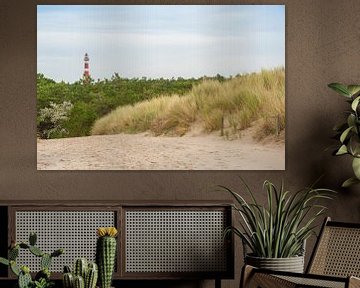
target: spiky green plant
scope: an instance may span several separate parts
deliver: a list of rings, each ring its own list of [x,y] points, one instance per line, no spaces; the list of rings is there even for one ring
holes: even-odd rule
[[[263,186],[267,194],[267,205],[263,207],[256,199],[253,193],[247,184],[242,180],[245,187],[245,191],[250,197],[252,201],[246,201],[244,197],[230,189],[224,186],[219,186],[224,190],[230,193],[237,202],[232,206],[240,215],[239,227],[227,227],[225,234],[232,232],[241,238],[244,244],[248,246],[252,252],[252,256],[271,258],[286,258],[301,255],[303,245],[305,240],[309,238],[314,232],[316,220],[325,213],[326,207],[318,204],[318,200],[327,199],[332,199],[333,190],[323,189],[305,188],[295,193],[284,190],[283,182],[279,190],[276,186],[266,179]]]
[[[45,253],[39,248],[36,245],[37,239],[37,235],[34,233],[30,233],[29,238],[29,243],[19,242],[20,243],[12,242],[8,252],[8,259],[0,257],[0,263],[5,265],[10,266],[11,271],[18,277],[18,284],[19,288],[27,288],[31,287],[40,288],[47,288],[52,286],[54,284],[50,280],[50,272],[49,270],[53,257],[57,257],[64,253],[63,249],[58,249],[51,253],[52,254]],[[35,256],[42,258],[40,263],[41,269],[35,276],[34,282],[32,279],[30,274],[30,270],[28,266],[19,266],[16,262],[20,249],[27,250]]]
[[[83,277],[79,275],[78,275],[74,277],[74,284],[73,284],[74,286],[72,287],[77,288],[85,288],[85,285]]]
[[[359,105],[360,99],[360,85],[345,85],[338,83],[332,83],[327,86],[339,94],[347,98],[347,102],[350,104],[351,108],[347,113],[347,117],[346,122],[343,123],[334,127],[334,131],[338,134],[336,136],[339,140],[339,145],[333,154],[337,156],[345,155],[347,154],[352,156],[352,166],[354,174],[354,177],[352,177],[343,182],[342,187],[348,187],[354,184],[360,183],[360,109]]]
[[[96,286],[97,281],[98,277],[98,268],[96,263],[89,263],[87,273],[86,271],[85,282],[85,287],[88,288],[95,288]]]
[[[92,262],[88,263],[87,259],[83,258],[77,258],[74,264],[74,270],[72,274],[71,270],[69,266],[64,266],[63,277],[63,288],[75,288],[77,284],[79,286],[83,285],[86,288],[95,288],[97,283],[98,275],[98,269],[97,264]]]
[[[112,276],[114,269],[116,254],[116,241],[117,231],[115,227],[102,227],[97,229],[97,234],[99,237],[97,240],[96,255],[96,259],[99,270],[99,283],[100,288],[110,288],[111,286]]]

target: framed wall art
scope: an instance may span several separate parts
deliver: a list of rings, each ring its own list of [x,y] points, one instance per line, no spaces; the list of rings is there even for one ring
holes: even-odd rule
[[[285,5],[37,5],[37,170],[285,170]]]

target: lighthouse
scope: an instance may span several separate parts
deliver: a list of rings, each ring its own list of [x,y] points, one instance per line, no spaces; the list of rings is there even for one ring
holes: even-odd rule
[[[90,81],[90,77],[89,62],[89,57],[87,53],[85,53],[84,60],[84,68],[83,79],[85,83],[88,83]]]

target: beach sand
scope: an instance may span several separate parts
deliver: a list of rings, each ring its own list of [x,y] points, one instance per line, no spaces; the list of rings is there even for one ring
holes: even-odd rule
[[[220,137],[218,132],[213,134],[207,134],[187,135],[182,137],[152,136],[145,133],[132,135],[127,134],[105,135],[47,140],[38,140],[37,147],[37,170],[44,170],[285,170],[285,145],[284,140],[278,140],[274,137],[264,140],[260,143],[254,140],[251,131],[243,134],[239,139],[229,140]]]

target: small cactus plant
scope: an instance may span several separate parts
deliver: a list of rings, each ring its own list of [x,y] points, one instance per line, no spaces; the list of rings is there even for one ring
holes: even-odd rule
[[[74,283],[73,281],[74,288],[85,288],[84,280],[82,276],[75,276],[74,279]]]
[[[116,254],[116,237],[118,233],[115,227],[102,227],[97,229],[97,234],[99,238],[97,240],[96,254],[96,258],[97,264],[99,268],[99,283],[100,288],[110,288],[111,286],[112,276],[114,269]]]
[[[41,249],[36,246],[37,237],[36,233],[30,233],[29,240],[29,244],[23,242],[17,243],[13,241],[10,246],[8,253],[8,259],[0,257],[0,263],[9,266],[12,271],[18,278],[18,288],[27,288],[31,287],[40,288],[44,288],[51,287],[53,283],[50,280],[50,271],[49,271],[52,260],[53,257],[57,257],[64,253],[63,249],[59,249],[50,254],[44,253]],[[40,263],[41,269],[36,275],[33,281],[30,274],[30,270],[28,266],[21,266],[20,268],[16,262],[16,260],[19,254],[19,249],[23,249],[27,250],[34,255],[41,258],[41,262]]]
[[[95,288],[96,286],[97,281],[98,277],[98,267],[96,263],[91,263],[88,265],[88,269],[85,278],[85,288]]]
[[[75,276],[81,276],[83,279],[84,281],[88,267],[88,263],[87,259],[83,258],[80,258],[75,261],[75,263],[74,272]]]
[[[92,262],[88,263],[87,259],[83,258],[78,258],[74,264],[74,273],[72,273],[70,267],[66,266],[64,267],[63,280],[63,288],[95,288],[97,283],[98,275],[98,269],[97,264]]]

